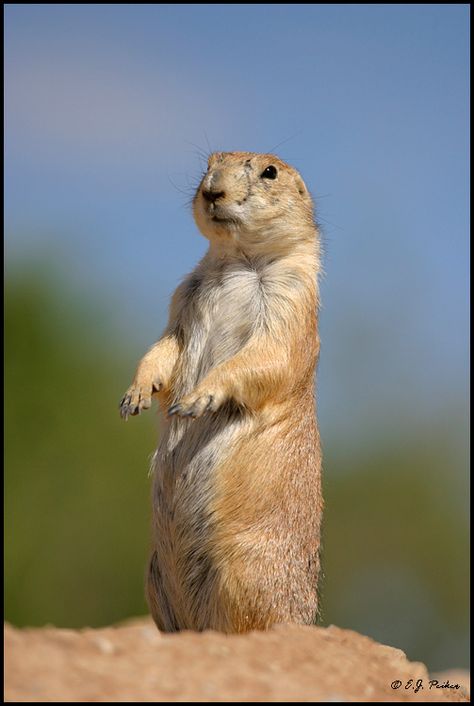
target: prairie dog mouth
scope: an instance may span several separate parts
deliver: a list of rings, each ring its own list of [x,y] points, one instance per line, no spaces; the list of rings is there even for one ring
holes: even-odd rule
[[[213,204],[209,207],[205,209],[208,217],[212,222],[224,225],[236,224],[240,223],[240,219],[233,213],[228,211],[225,207],[219,206]]]
[[[211,214],[211,220],[218,223],[226,224],[232,223],[236,224],[238,221],[235,217],[227,216],[219,216],[215,214]]]

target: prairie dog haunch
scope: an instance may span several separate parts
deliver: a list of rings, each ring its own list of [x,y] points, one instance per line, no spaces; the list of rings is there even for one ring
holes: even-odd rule
[[[160,441],[152,462],[153,543],[147,582],[148,603],[157,627],[163,631],[215,629],[230,633],[266,628],[277,622],[315,623],[318,607],[320,527],[323,504],[321,489],[321,454],[314,399],[314,375],[319,352],[318,328],[320,249],[311,196],[298,172],[273,155],[242,152],[213,153],[193,201],[194,220],[210,244],[205,257],[176,289],[171,301],[168,324],[161,338],[140,361],[134,380],[120,405],[124,419],[150,407],[153,396],[158,399],[164,418]]]

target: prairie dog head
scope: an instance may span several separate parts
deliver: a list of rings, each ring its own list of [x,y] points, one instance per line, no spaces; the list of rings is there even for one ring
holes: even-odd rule
[[[203,177],[193,200],[194,217],[200,230],[211,242],[225,249],[237,247],[248,253],[272,253],[291,250],[297,242],[314,241],[316,230],[313,217],[313,201],[299,173],[274,155],[245,152],[215,152],[209,157],[207,172]]]

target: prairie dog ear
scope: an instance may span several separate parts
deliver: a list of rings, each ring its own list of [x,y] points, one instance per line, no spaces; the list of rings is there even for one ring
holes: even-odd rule
[[[310,194],[303,180],[299,174],[295,174],[295,183],[300,194],[306,200],[312,203],[312,199]]]

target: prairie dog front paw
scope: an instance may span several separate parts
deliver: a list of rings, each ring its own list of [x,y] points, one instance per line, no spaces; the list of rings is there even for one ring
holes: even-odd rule
[[[120,414],[123,419],[127,420],[129,416],[135,416],[140,414],[142,410],[150,409],[152,402],[152,395],[161,390],[163,385],[160,380],[155,377],[153,379],[149,376],[141,376],[136,378],[125,394],[119,405]]]
[[[215,412],[223,401],[223,397],[215,392],[206,392],[204,393],[191,393],[169,408],[168,412],[168,416],[177,415],[181,417],[189,417],[196,418],[200,417],[206,412]]]

